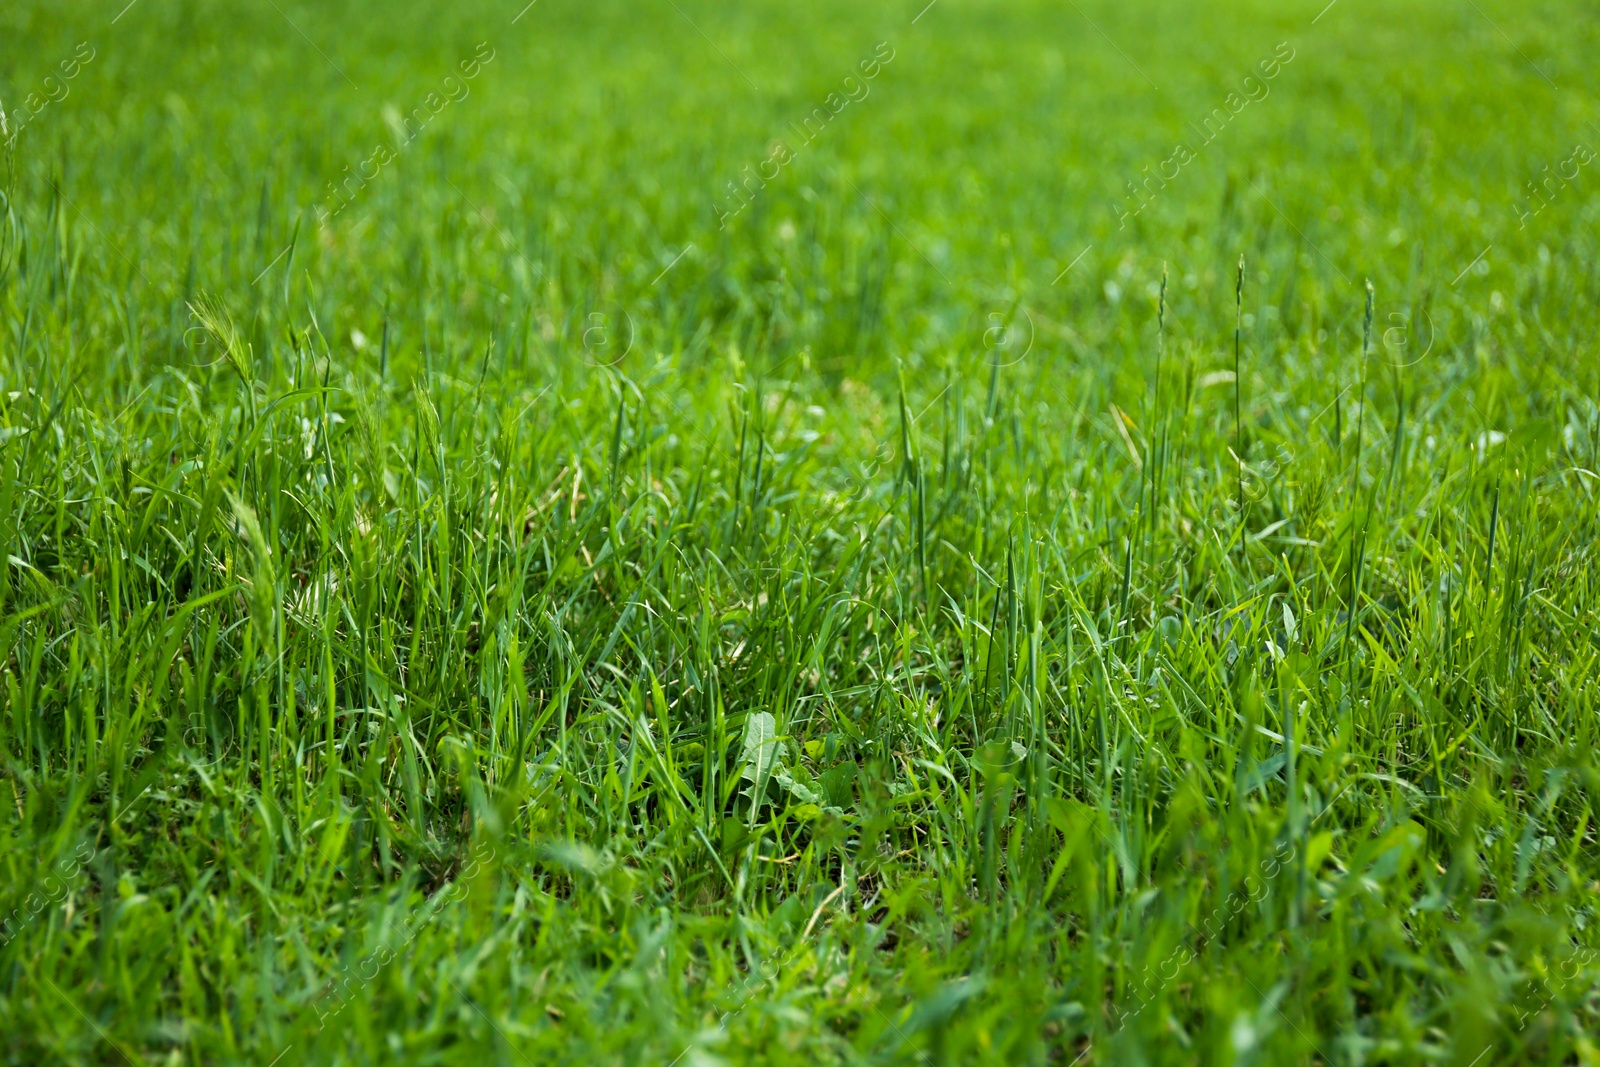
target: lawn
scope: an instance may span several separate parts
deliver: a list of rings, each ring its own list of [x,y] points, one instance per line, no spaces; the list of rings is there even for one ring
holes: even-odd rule
[[[1445,1064],[1600,1063],[1599,634],[1600,320],[1600,20],[1578,0],[1242,0],[1222,6],[1027,0],[308,3],[303,0],[10,0],[0,24],[0,1054],[8,1064]]]

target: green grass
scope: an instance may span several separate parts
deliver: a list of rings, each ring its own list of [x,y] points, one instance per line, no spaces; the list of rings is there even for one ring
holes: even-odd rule
[[[0,92],[14,137],[0,163],[0,916],[0,1049],[11,1064],[566,1063],[1589,1063],[1598,1062],[1596,577],[1600,267],[1594,12],[1573,0],[1230,5],[1206,12],[1150,3],[573,3],[435,5],[19,1],[0,10]],[[737,213],[729,182],[776,171]]]

